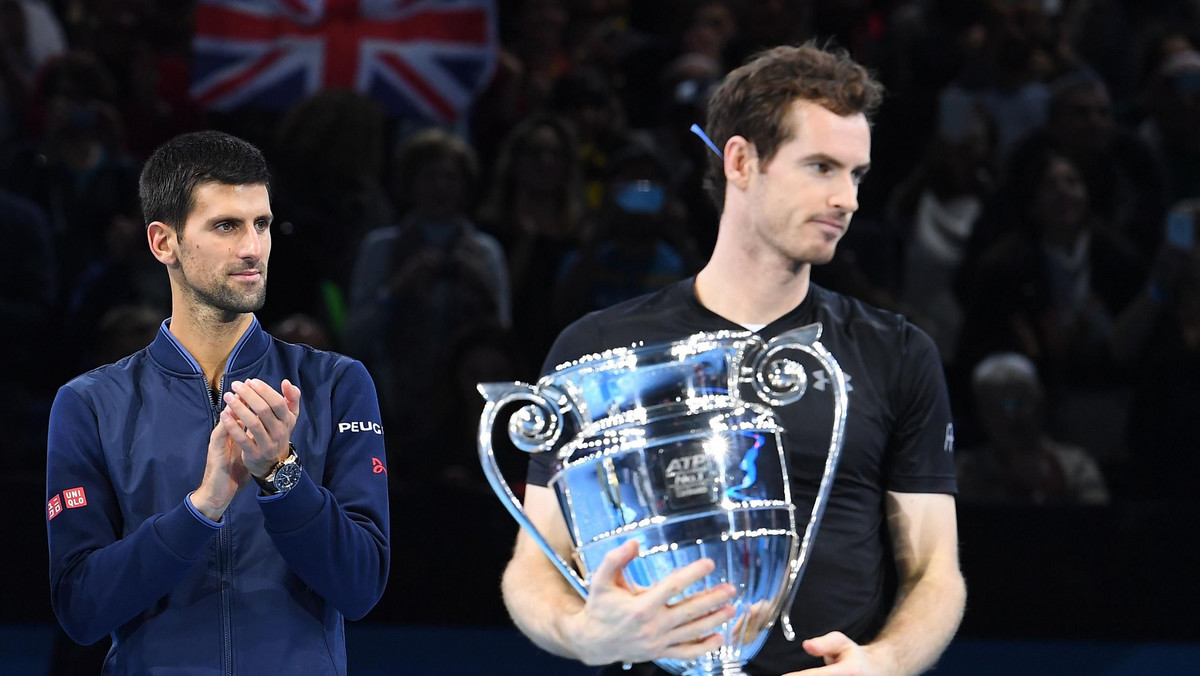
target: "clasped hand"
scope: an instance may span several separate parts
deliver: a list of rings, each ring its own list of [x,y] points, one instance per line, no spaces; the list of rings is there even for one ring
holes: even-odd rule
[[[224,394],[225,407],[210,436],[204,476],[199,487],[192,496],[193,504],[208,518],[218,520],[239,489],[248,482],[250,476],[265,477],[276,464],[288,456],[290,438],[299,413],[300,390],[287,380],[282,380],[280,393],[261,380],[252,379],[245,381],[236,381],[231,384],[232,391]]]
[[[281,387],[283,394],[277,392],[264,382],[256,379],[236,381],[231,384],[232,391],[224,394],[225,407],[222,412],[219,426],[224,427],[230,438],[241,449],[241,459],[249,473],[260,478],[268,474],[275,465],[289,455],[289,438],[298,418],[300,391],[287,380],[282,381]]]

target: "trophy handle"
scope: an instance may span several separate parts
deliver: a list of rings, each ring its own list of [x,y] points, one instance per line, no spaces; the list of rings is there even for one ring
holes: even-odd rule
[[[802,365],[790,359],[775,357],[785,350],[799,349],[812,353],[808,348],[817,343],[822,330],[820,322],[779,334],[765,345],[760,342],[749,350],[748,356],[750,363],[748,379],[754,391],[762,401],[772,406],[787,405],[799,400],[805,393],[807,386],[807,375]]]
[[[580,596],[586,599],[588,595],[585,582],[574,569],[554,550],[525,514],[523,506],[502,475],[494,454],[492,435],[497,416],[504,407],[519,400],[531,402],[511,415],[508,426],[509,439],[519,449],[528,453],[549,451],[562,433],[562,409],[558,403],[567,399],[552,388],[539,389],[524,383],[508,383],[480,383],[477,388],[487,401],[481,416],[478,437],[479,456],[485,474],[493,490],[516,521],[528,534]],[[556,395],[553,402],[546,394]]]
[[[809,560],[809,549],[817,533],[833,484],[843,445],[845,422],[848,410],[848,396],[845,376],[839,364],[819,341],[822,329],[819,322],[781,334],[771,340],[754,360],[754,386],[759,396],[773,406],[790,404],[800,399],[805,392],[807,379],[802,365],[787,359],[771,360],[782,350],[793,349],[807,353],[819,361],[828,375],[834,399],[834,416],[830,443],[823,474],[808,523],[798,545],[794,545],[781,619],[781,626],[786,640],[795,641],[796,635],[790,620],[790,612],[801,578]],[[790,502],[790,482],[784,460],[784,482]]]

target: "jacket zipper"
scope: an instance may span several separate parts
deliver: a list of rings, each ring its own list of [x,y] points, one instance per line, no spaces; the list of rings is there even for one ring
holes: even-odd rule
[[[224,526],[218,531],[219,589],[221,602],[221,613],[223,649],[223,672],[228,676],[234,676],[232,626],[232,587],[231,583],[232,563],[232,549],[230,529],[231,511],[226,509],[223,520]],[[219,422],[221,396],[224,391],[225,375],[223,373],[219,380],[219,390],[209,392],[212,409],[213,429]]]

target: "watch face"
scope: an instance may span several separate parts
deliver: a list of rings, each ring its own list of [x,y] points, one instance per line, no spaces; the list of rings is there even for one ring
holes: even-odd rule
[[[296,485],[299,479],[302,470],[300,465],[295,463],[287,463],[278,468],[273,479],[273,484],[278,492],[286,492]]]

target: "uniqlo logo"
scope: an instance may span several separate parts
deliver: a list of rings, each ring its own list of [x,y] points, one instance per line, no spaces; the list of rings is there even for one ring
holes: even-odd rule
[[[66,503],[66,508],[76,508],[86,506],[87,502],[85,493],[83,487],[78,487],[63,491],[62,495]]]
[[[47,504],[47,509],[48,519],[51,520],[63,511],[63,507],[59,496],[57,493]]]

